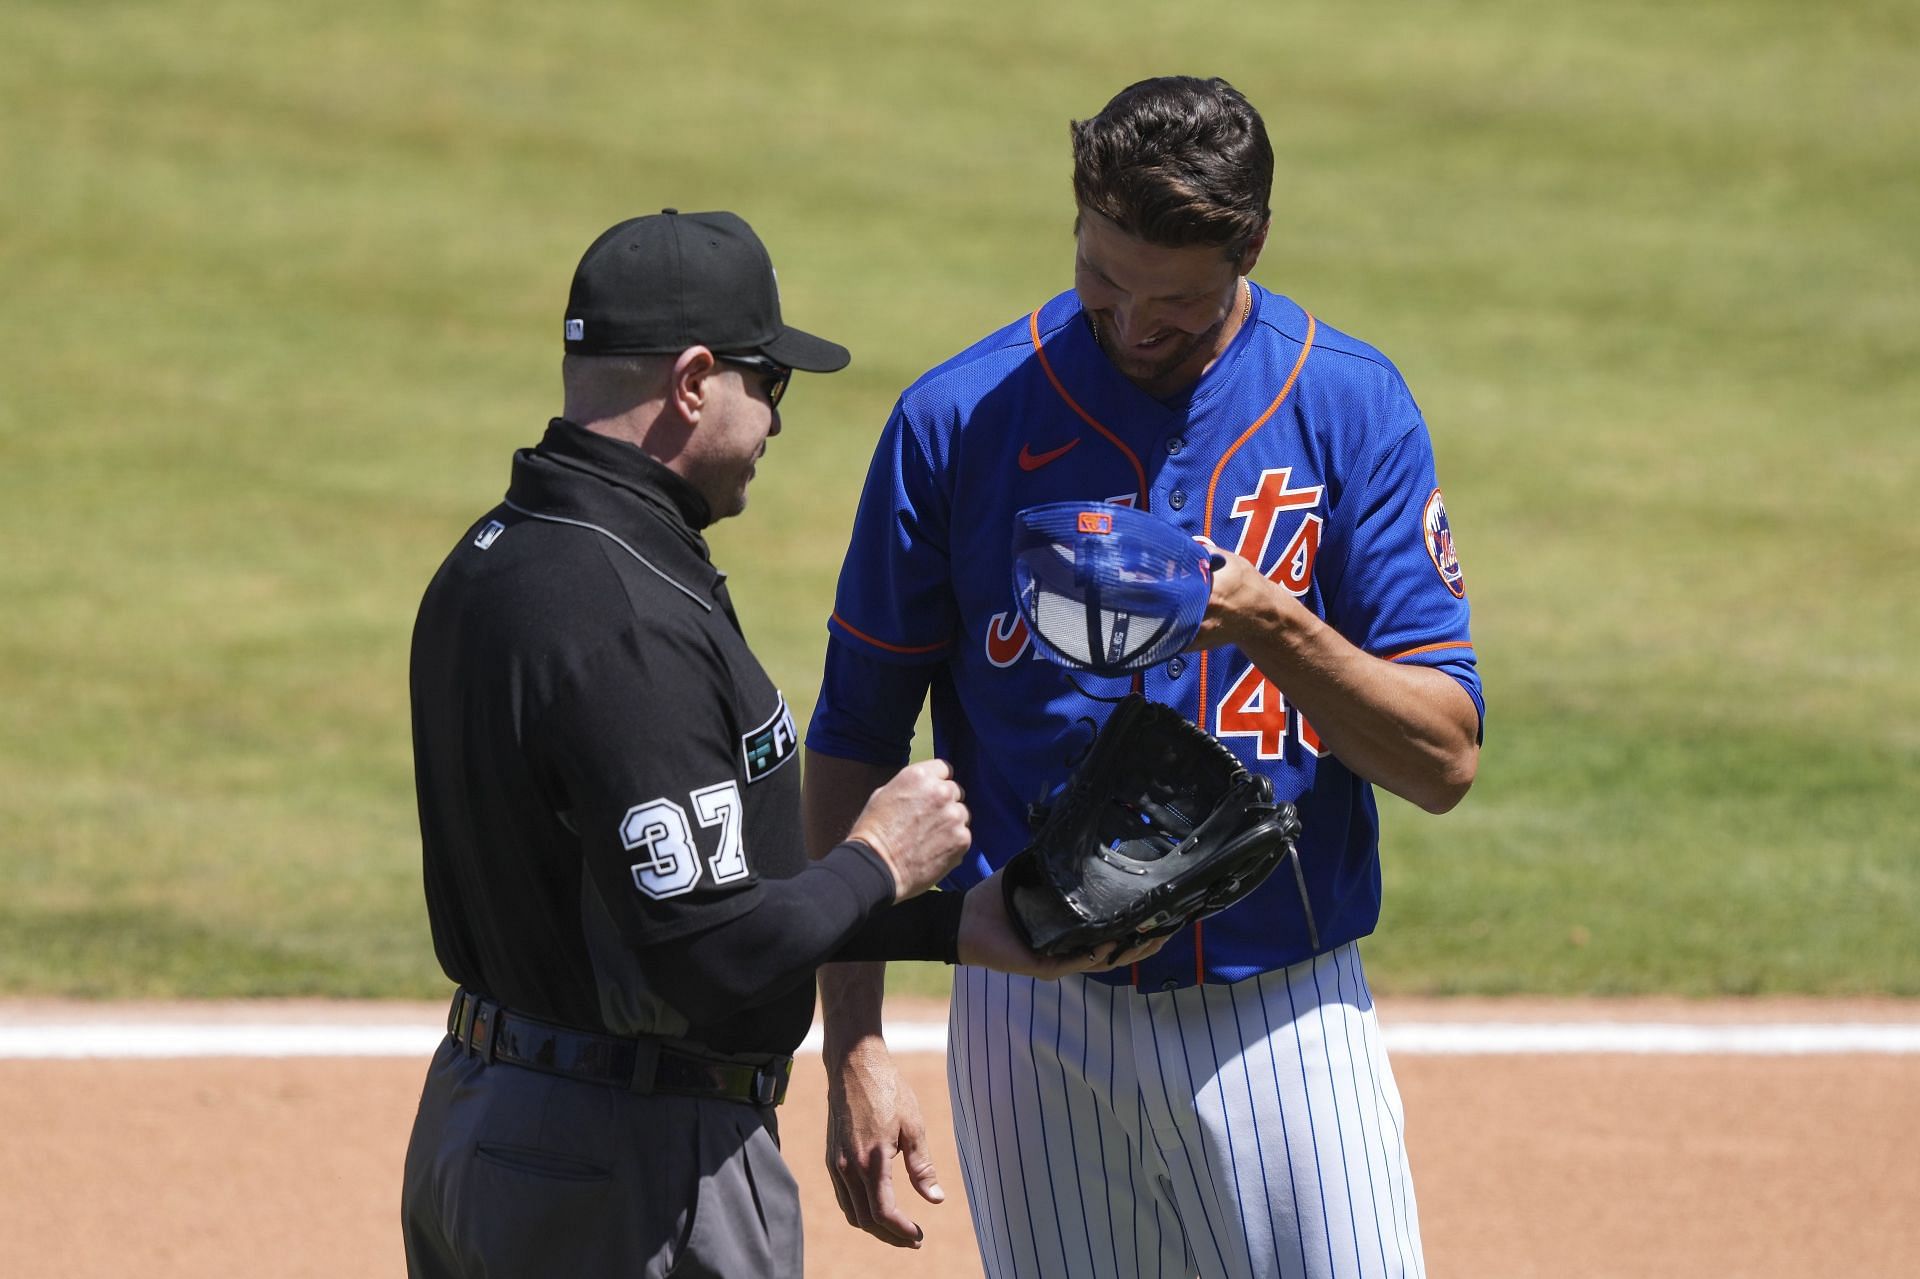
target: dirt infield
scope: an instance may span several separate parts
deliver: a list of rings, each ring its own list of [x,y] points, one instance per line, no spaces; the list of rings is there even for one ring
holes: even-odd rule
[[[1920,1055],[1432,1055],[1397,1055],[1430,1272],[1435,1276],[1822,1275],[1920,1275],[1920,1163],[1912,1134],[1920,1128]],[[0,1060],[0,1231],[7,1274],[26,1277],[401,1276],[396,1222],[399,1170],[425,1058],[188,1059],[184,1060]],[[824,1084],[818,1057],[803,1058],[783,1118],[784,1146],[804,1189],[810,1275],[928,1279],[979,1275],[947,1119],[941,1058],[903,1058],[927,1112],[949,1202],[917,1212],[929,1238],[921,1252],[893,1251],[843,1225],[820,1166]],[[1580,1020],[1659,1022],[1920,1022],[1920,1007],[1895,1003],[1634,1004],[1428,1003],[1382,1000],[1382,1022]],[[9,1025],[61,1015],[53,1005],[0,1004]],[[388,1004],[356,1018],[416,1019],[432,1011]],[[274,1006],[273,1015],[338,1016],[338,1006]],[[938,1021],[938,1007],[890,1007],[890,1015]],[[161,1016],[258,1015],[197,1005]],[[110,1020],[124,1012],[95,1008],[85,1014]]]

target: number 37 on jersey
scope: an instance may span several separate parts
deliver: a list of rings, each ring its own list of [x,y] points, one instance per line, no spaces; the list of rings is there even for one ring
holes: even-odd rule
[[[630,867],[636,889],[657,900],[690,892],[701,878],[703,865],[686,808],[674,799],[663,797],[630,807],[620,822],[620,838],[625,849],[642,857]],[[726,884],[749,874],[742,841],[742,805],[739,789],[733,779],[690,792],[693,817],[703,829],[719,828],[718,850],[705,862],[715,884]]]

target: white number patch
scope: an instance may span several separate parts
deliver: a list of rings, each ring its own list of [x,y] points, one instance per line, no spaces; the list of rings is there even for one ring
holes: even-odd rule
[[[620,822],[621,845],[630,852],[639,851],[645,858],[629,867],[636,887],[650,898],[663,899],[690,892],[701,878],[702,864],[685,808],[664,796],[630,808]],[[716,885],[743,879],[749,872],[742,840],[742,807],[737,784],[731,780],[693,791],[690,797],[701,828],[719,827],[719,848],[709,863]]]
[[[650,897],[658,899],[683,894],[692,888],[700,876],[701,866],[685,811],[674,801],[663,798],[632,807],[623,818],[620,829],[623,846],[629,851],[643,851],[646,859],[632,865],[631,871],[636,887]]]
[[[749,869],[744,854],[741,831],[742,804],[736,783],[730,780],[694,791],[691,796],[696,814],[703,827],[720,826],[720,849],[709,862],[715,884],[723,884],[746,877]]]

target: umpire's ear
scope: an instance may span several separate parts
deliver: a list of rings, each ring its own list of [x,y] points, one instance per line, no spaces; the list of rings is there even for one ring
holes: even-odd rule
[[[708,348],[696,345],[685,350],[675,359],[670,375],[666,401],[667,411],[681,419],[688,428],[697,427],[708,400],[711,378],[717,366],[716,358]]]

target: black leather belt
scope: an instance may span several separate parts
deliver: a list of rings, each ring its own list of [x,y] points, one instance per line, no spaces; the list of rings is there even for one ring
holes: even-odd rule
[[[490,1062],[501,1062],[582,1081],[618,1086],[643,1095],[664,1094],[733,1101],[761,1106],[779,1105],[785,1098],[794,1059],[780,1055],[730,1057],[709,1053],[685,1042],[658,1037],[622,1037],[573,1029],[526,1017],[463,989],[456,991],[449,1012],[449,1034],[466,1049]]]

